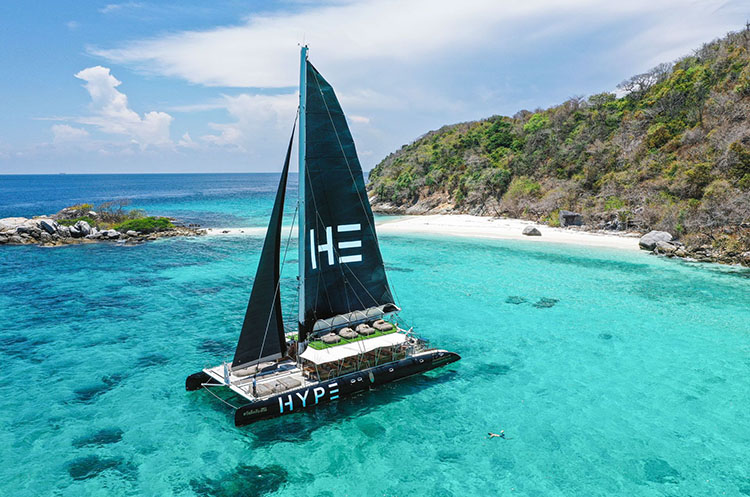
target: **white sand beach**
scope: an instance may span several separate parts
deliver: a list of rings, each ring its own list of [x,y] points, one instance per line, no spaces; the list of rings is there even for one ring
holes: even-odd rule
[[[378,234],[387,235],[428,234],[477,238],[520,240],[532,243],[557,243],[628,250],[639,250],[638,243],[640,235],[633,233],[615,234],[583,231],[572,228],[555,228],[525,220],[465,215],[442,215],[379,217],[376,223]],[[263,236],[265,228],[252,228],[206,228],[208,236]],[[522,234],[523,229],[530,225],[535,227],[541,232],[541,236],[527,236]],[[289,232],[285,228],[282,236],[287,237]]]

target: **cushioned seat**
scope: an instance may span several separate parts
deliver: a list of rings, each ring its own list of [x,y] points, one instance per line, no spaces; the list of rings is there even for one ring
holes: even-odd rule
[[[333,344],[337,343],[341,341],[341,337],[334,333],[330,333],[320,338],[326,344]]]
[[[266,368],[274,365],[274,362],[264,362],[249,366],[244,368],[236,369],[231,369],[231,374],[237,377],[243,377],[258,373],[259,372]]]
[[[352,339],[357,338],[358,334],[350,328],[346,327],[339,330],[338,335],[346,339]]]
[[[356,328],[357,333],[364,336],[368,336],[373,334],[375,333],[375,329],[364,323],[360,324]]]
[[[372,326],[377,330],[380,331],[389,331],[393,329],[393,325],[391,323],[384,321],[386,320],[379,319],[374,322]]]

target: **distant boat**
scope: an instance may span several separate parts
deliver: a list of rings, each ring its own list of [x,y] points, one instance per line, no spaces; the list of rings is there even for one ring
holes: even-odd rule
[[[286,259],[286,249],[282,252],[281,236],[283,207],[294,134],[293,130],[241,332],[232,362],[209,367],[186,378],[187,391],[204,388],[234,409],[236,425],[300,411],[460,360],[459,354],[431,347],[411,331],[398,326],[397,314],[400,310],[395,303],[387,279],[360,164],[348,125],[333,89],[307,59],[307,49],[305,45],[301,50],[299,122],[299,166],[300,176],[298,205],[295,214],[299,222],[299,314],[297,332],[285,333],[280,296],[280,266]]]

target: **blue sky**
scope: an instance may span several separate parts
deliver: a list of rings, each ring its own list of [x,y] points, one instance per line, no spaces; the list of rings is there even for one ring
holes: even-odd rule
[[[624,78],[689,53],[703,43],[742,27],[750,15],[750,1],[631,0],[625,3],[590,0],[460,1],[421,0],[241,1],[82,1],[78,2],[5,0],[0,5],[0,61],[4,70],[0,82],[0,173],[229,172],[278,171],[295,113],[299,42],[310,44],[310,59],[335,87],[350,122],[364,168],[369,169],[390,152],[440,125],[554,105],[568,98],[613,90]]]

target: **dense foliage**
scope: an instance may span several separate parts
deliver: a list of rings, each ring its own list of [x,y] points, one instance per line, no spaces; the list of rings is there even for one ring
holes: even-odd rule
[[[716,231],[720,229],[741,247],[750,248],[750,236],[744,228],[750,220],[750,28],[707,44],[673,64],[663,64],[620,84],[624,97],[609,93],[570,99],[559,106],[533,112],[521,111],[512,117],[496,116],[480,121],[452,125],[430,132],[385,158],[371,173],[369,187],[377,208],[415,212],[446,211],[493,215],[502,214],[555,223],[560,208],[582,212],[589,226],[615,228],[660,229],[701,238],[701,243],[716,242]]]
[[[168,218],[162,217],[156,217],[151,216],[128,220],[114,226],[117,231],[124,232],[131,230],[141,233],[151,233],[171,229],[175,227]]]

